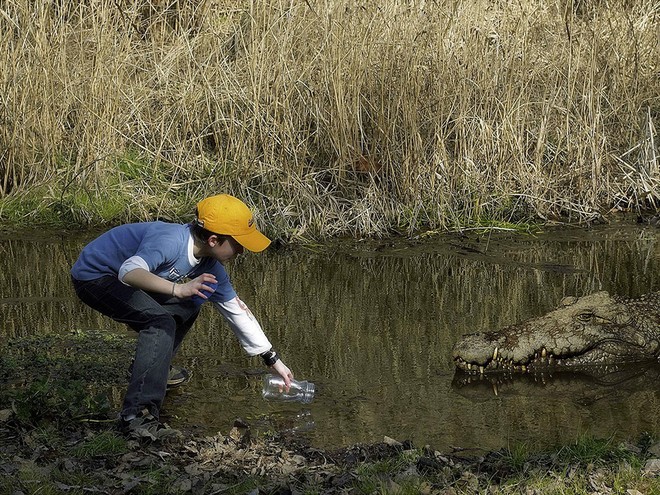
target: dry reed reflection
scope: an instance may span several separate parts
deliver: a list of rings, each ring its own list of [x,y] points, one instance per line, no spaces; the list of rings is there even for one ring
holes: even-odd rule
[[[580,402],[580,389],[554,387],[549,393],[484,395],[463,394],[451,389],[452,370],[451,349],[460,334],[502,326],[541,313],[555,306],[563,296],[603,290],[634,296],[660,288],[660,258],[656,257],[660,235],[656,228],[602,227],[589,230],[564,230],[531,237],[516,235],[456,235],[430,241],[373,244],[338,242],[317,252],[300,249],[247,256],[229,268],[238,291],[255,313],[298,377],[316,382],[319,391],[309,411],[316,428],[303,434],[322,446],[379,440],[386,434],[441,446],[501,446],[510,439],[553,443],[581,432],[626,432],[656,429],[660,397],[654,388],[631,390],[625,394],[604,392],[588,405]],[[68,268],[85,240],[50,236],[48,243],[36,238],[0,241],[0,333],[3,339],[70,330],[100,329],[132,335],[120,326],[89,311],[77,302],[69,285]],[[194,400],[179,401],[174,394],[168,400],[168,411],[212,429],[224,429],[238,415],[259,424],[294,424],[298,410],[262,402],[260,395],[260,363],[245,356],[219,314],[205,307],[178,359],[196,373],[193,381],[184,393],[193,395]]]

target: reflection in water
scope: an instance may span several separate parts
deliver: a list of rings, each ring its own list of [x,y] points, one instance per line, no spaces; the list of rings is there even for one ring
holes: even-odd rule
[[[311,380],[318,386],[313,404],[268,403],[261,398],[260,360],[246,357],[221,316],[206,306],[176,361],[195,372],[190,386],[169,395],[165,407],[171,423],[186,422],[209,432],[226,432],[238,416],[260,430],[276,429],[307,438],[319,448],[382,440],[384,435],[446,450],[449,446],[498,448],[522,441],[538,447],[574,440],[578,434],[634,436],[643,431],[659,431],[660,399],[656,377],[598,391],[585,397],[576,382],[562,381],[540,390],[508,385],[513,394],[453,388],[452,346],[463,333],[493,329],[540,314],[554,307],[563,296],[604,290],[632,297],[660,288],[660,229],[625,227],[555,232],[534,237],[473,235],[406,244],[337,243],[317,253],[305,250],[251,254],[228,267],[239,295],[247,302],[297,378]],[[92,327],[133,334],[79,303],[71,290],[67,271],[86,239],[52,238],[47,241],[7,240],[0,242],[0,307],[2,339]]]

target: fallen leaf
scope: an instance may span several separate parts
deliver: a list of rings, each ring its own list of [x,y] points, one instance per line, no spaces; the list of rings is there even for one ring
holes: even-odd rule
[[[54,484],[58,489],[63,491],[67,491],[80,488],[80,486],[75,486],[67,485],[63,483],[56,481],[55,480]]]
[[[128,493],[140,484],[140,480],[138,479],[134,479],[132,480],[124,483],[122,489],[123,489],[123,493]]]
[[[644,468],[644,473],[649,474],[656,476],[660,475],[660,459],[656,458],[654,459],[649,459],[646,464]]]
[[[192,481],[188,478],[183,478],[185,479],[178,480],[173,486],[174,490],[178,492],[187,492],[192,490]]]
[[[384,436],[384,438],[383,442],[388,445],[398,447],[402,446],[403,444],[392,438],[387,436]]]

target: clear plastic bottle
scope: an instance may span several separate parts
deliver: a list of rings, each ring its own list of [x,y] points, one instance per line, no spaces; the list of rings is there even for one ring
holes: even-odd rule
[[[292,401],[296,402],[309,403],[314,399],[315,387],[313,383],[306,381],[302,381],[292,380],[290,388],[287,392],[283,378],[277,375],[268,374],[264,376],[262,394],[264,399],[269,400]]]

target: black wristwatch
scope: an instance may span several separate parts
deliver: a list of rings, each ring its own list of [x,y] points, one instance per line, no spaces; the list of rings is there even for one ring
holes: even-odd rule
[[[274,365],[275,363],[279,358],[278,354],[272,349],[268,351],[261,354],[261,356],[265,364],[265,365],[270,366]]]

